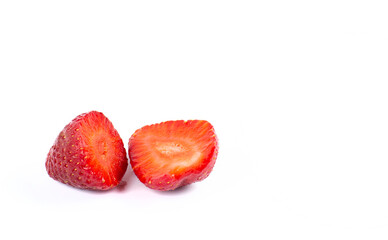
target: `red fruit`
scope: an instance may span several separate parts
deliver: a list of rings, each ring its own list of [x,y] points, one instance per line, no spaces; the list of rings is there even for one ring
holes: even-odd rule
[[[50,177],[56,180],[74,187],[86,189],[106,190],[117,186],[121,180],[128,166],[128,161],[122,140],[110,121],[100,112],[94,111],[82,114],[78,116],[63,129],[55,141],[48,154],[46,162],[46,169]]]
[[[181,120],[177,121],[169,121],[157,124],[149,125],[137,130],[131,137],[129,141],[129,156],[131,165],[135,174],[143,184],[150,188],[165,191],[170,190],[205,179],[211,172],[215,163],[218,152],[218,141],[213,126],[208,122],[204,120],[192,120],[186,121]]]

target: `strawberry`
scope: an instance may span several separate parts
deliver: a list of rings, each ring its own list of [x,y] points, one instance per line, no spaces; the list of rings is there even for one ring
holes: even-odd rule
[[[54,144],[49,151],[46,162],[46,169],[50,177],[56,180],[74,187],[85,189],[106,190],[110,189],[118,185],[122,178],[128,166],[128,161],[122,139],[110,121],[101,112],[91,111],[92,112],[82,114],[78,116],[73,120],[61,131]]]
[[[179,120],[177,121],[169,121],[157,124],[149,125],[135,131],[129,140],[129,153],[130,163],[135,174],[141,182],[150,188],[158,190],[167,191],[205,179],[211,172],[215,163],[218,152],[218,141],[213,126],[208,122],[204,120],[191,120],[187,121]]]

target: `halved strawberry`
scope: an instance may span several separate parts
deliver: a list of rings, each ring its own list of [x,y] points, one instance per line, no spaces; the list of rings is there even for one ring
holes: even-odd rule
[[[135,174],[143,184],[150,188],[165,191],[170,190],[205,179],[211,172],[215,163],[218,152],[218,141],[213,126],[208,122],[204,120],[191,120],[187,121],[180,120],[176,121],[169,121],[157,124],[149,125],[137,130],[131,137],[129,141],[129,156],[131,165]]]
[[[91,112],[82,114],[78,116],[63,129],[55,141],[48,154],[46,162],[46,169],[50,177],[56,180],[74,187],[88,189],[105,190],[110,189],[118,185],[122,178],[128,166],[128,161],[122,140],[110,121],[100,112],[93,111]]]

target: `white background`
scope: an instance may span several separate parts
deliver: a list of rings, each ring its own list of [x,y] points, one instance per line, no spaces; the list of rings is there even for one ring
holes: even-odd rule
[[[388,239],[388,3],[384,1],[243,1],[167,1],[47,1],[29,1],[5,0],[0,2],[0,97],[1,195],[0,199],[1,239],[226,239],[356,239]],[[99,193],[68,187],[49,178],[44,167],[46,156],[58,133],[77,115],[92,110],[101,111],[111,120],[123,139],[126,149],[129,137],[137,129],[148,124],[177,119],[206,119],[214,125],[220,141],[220,151],[213,173],[205,180],[174,192],[157,192],[142,185],[128,168],[124,180],[127,184],[111,191]]]

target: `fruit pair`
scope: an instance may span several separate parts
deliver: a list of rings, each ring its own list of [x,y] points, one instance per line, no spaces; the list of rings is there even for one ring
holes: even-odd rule
[[[186,121],[180,120],[178,121],[169,121],[144,127],[135,131],[129,140],[128,151],[131,165],[135,174],[141,182],[150,188],[165,191],[174,189],[206,178],[212,170],[215,163],[218,151],[218,143],[213,126],[205,120],[192,120]],[[86,189],[107,190],[113,188],[119,184],[128,166],[128,160],[122,140],[110,121],[101,112],[92,111],[78,116],[73,120],[62,130],[49,151],[46,162],[46,170],[51,178],[74,187]]]

